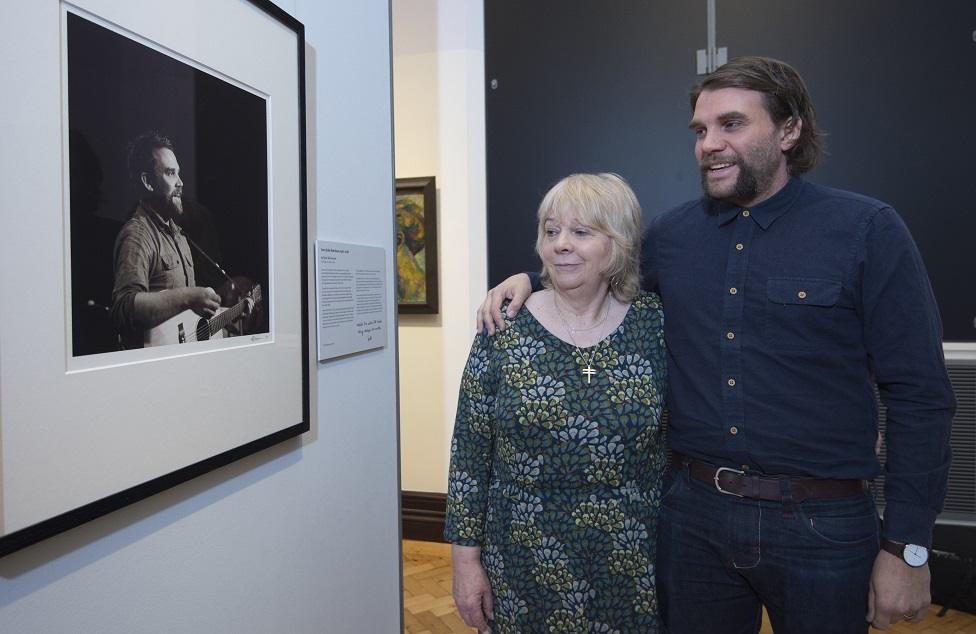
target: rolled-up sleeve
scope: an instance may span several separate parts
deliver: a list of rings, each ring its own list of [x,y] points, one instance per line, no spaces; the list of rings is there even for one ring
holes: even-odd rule
[[[144,226],[140,223],[131,221],[125,224],[116,239],[114,250],[114,282],[111,313],[116,327],[122,332],[129,332],[137,329],[134,312],[135,296],[141,292],[148,292],[151,269],[157,256],[152,248],[153,240]]]

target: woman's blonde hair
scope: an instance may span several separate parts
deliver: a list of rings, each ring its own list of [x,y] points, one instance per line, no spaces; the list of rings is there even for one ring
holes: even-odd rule
[[[536,252],[541,260],[546,221],[554,217],[570,215],[576,218],[582,223],[608,236],[611,241],[611,252],[608,266],[604,274],[610,283],[610,289],[616,299],[625,302],[630,302],[640,289],[641,209],[635,194],[623,178],[613,173],[575,174],[565,177],[548,191],[538,208],[538,230],[536,244]],[[549,272],[544,263],[540,282],[548,289],[551,285]]]

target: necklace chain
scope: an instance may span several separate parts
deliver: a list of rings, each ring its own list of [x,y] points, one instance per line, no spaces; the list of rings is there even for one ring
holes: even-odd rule
[[[574,329],[570,327],[564,315],[557,302],[557,294],[555,290],[553,292],[553,305],[560,319],[567,330],[571,341],[578,356],[579,363],[584,366],[580,372],[586,377],[587,383],[591,383],[591,379],[598,371],[591,365],[595,356],[595,350],[588,356],[584,354],[575,340],[574,333],[588,331],[604,324],[608,317],[611,302],[609,300],[609,288],[606,297],[606,308],[602,320],[592,326],[582,329]]]
[[[603,318],[599,321],[590,326],[583,328],[574,328],[568,325],[564,315],[559,307],[556,303],[556,294],[554,290],[553,295],[554,303],[562,321],[572,335],[576,333],[587,332],[605,324],[608,317],[611,301],[606,301],[606,307]],[[609,288],[608,290],[604,300],[608,300],[609,296]]]
[[[553,291],[553,303],[558,315],[570,334],[572,340],[572,334],[590,331],[604,324],[608,317],[611,303],[609,300],[609,288],[605,296],[606,308],[602,319],[590,326],[583,328],[574,328],[569,325],[563,313],[558,304],[556,291]]]

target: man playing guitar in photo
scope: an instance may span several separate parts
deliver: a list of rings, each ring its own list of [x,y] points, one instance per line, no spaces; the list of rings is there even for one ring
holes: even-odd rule
[[[260,286],[254,289],[256,297],[247,297],[226,311],[221,311],[221,296],[211,287],[197,286],[193,258],[187,236],[175,220],[183,213],[182,189],[179,165],[171,141],[157,132],[145,132],[136,137],[129,145],[128,166],[130,175],[141,193],[137,207],[120,231],[114,246],[114,283],[111,312],[125,349],[207,339],[221,335],[224,328],[248,313],[260,296]]]

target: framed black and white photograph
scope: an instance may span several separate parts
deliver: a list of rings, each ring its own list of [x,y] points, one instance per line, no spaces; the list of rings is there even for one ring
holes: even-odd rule
[[[157,49],[135,37],[68,10],[66,17],[70,252],[72,351],[74,357],[120,350],[269,333],[264,298],[274,295],[268,283],[269,172],[268,165],[268,100],[265,95]],[[221,300],[212,315],[199,315],[188,307],[158,323],[144,323],[133,304],[135,294],[184,287],[212,288]],[[171,168],[171,178],[155,171]]]
[[[166,11],[180,19],[159,21],[142,3],[83,0],[71,3],[46,0],[31,7],[29,18],[61,46],[25,57],[22,101],[33,105],[8,141],[23,149],[20,177],[29,197],[9,199],[19,228],[0,235],[0,287],[5,297],[0,332],[0,553],[6,554],[309,430],[309,374],[305,136],[304,29],[299,22],[266,0],[172,0]]]
[[[397,290],[398,312],[402,314],[435,314],[439,312],[438,286],[436,181],[434,176],[396,179],[396,197],[395,202],[396,230]]]

